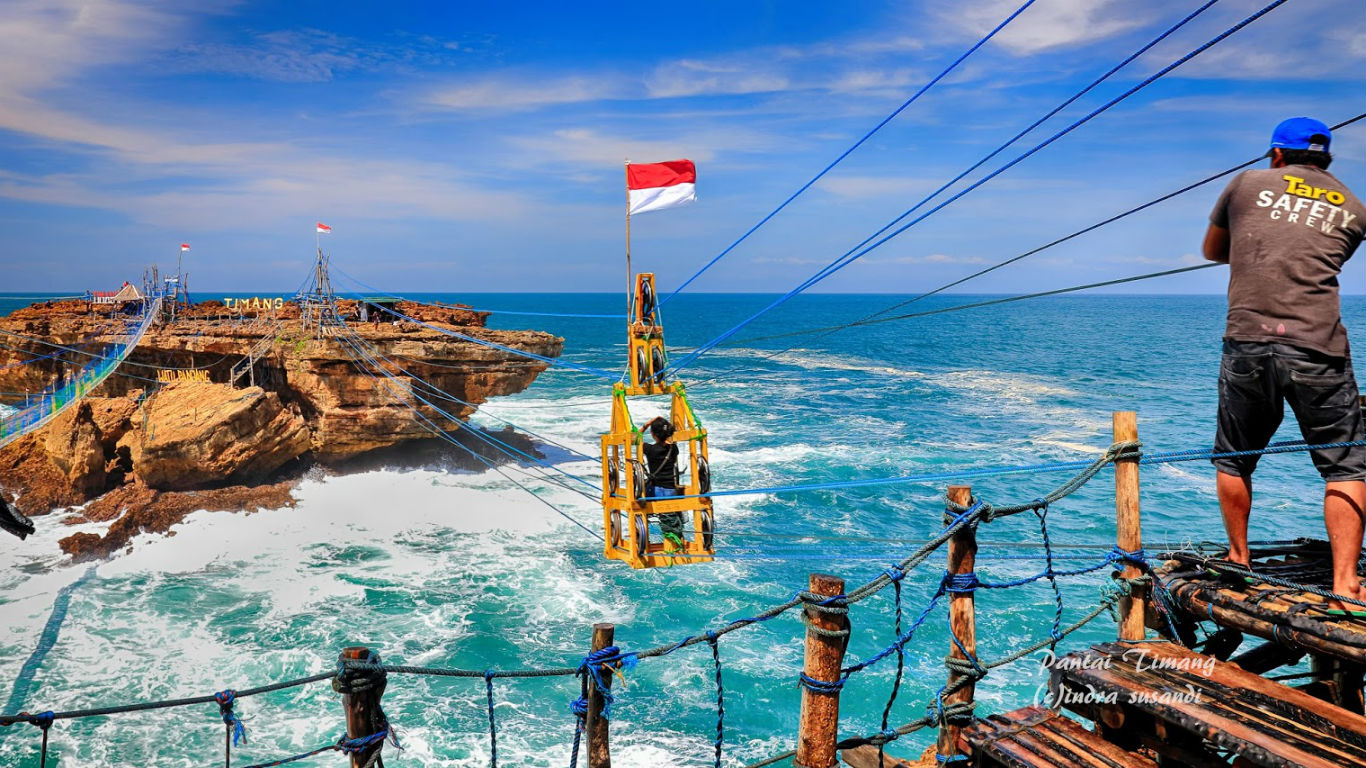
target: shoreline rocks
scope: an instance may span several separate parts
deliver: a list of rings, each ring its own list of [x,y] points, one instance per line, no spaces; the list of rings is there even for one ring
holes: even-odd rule
[[[360,322],[356,303],[340,302],[347,339],[305,329],[295,304],[232,312],[218,301],[178,308],[176,319],[155,325],[113,376],[47,426],[0,449],[0,496],[16,511],[31,517],[84,504],[83,520],[115,520],[104,537],[83,533],[62,540],[62,549],[77,558],[104,557],[122,547],[139,531],[164,532],[194,509],[276,508],[292,504],[290,478],[312,464],[342,468],[359,464],[358,459],[437,441],[421,415],[457,435],[475,408],[492,397],[523,391],[548,367],[544,363],[408,322]],[[0,320],[14,349],[0,349],[0,392],[38,392],[89,364],[123,324],[116,309],[69,301],[26,307]],[[500,331],[484,328],[486,314],[459,307],[397,303],[396,311],[440,328],[547,357],[559,356],[564,339],[538,331]],[[461,422],[455,425],[431,407],[401,395],[419,379],[451,396],[440,407]],[[39,359],[51,354],[56,343],[70,349],[59,356]]]

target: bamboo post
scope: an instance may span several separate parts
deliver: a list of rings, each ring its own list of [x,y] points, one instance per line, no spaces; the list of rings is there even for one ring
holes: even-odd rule
[[[948,657],[965,661],[969,658],[963,651],[975,658],[975,592],[953,592],[949,596],[949,611],[950,629],[963,648],[951,641]],[[974,572],[977,547],[974,525],[964,525],[948,540],[947,571],[950,575],[970,574]],[[936,751],[938,755],[948,758],[959,755],[958,741],[962,726],[945,722],[939,729]],[[943,706],[973,702],[976,681],[970,680],[957,689],[943,696]],[[971,486],[948,487],[946,496],[951,502],[965,506],[972,504]],[[946,682],[949,687],[959,683],[966,675],[951,669]]]
[[[839,688],[818,691],[805,684],[802,689],[798,744],[794,764],[803,768],[831,768],[837,764],[836,749],[838,726]],[[827,613],[809,604],[803,608],[807,625],[805,644],[804,675],[820,683],[835,684],[841,679],[841,667],[848,641],[849,623],[847,615]],[[809,592],[822,597],[832,597],[843,594],[845,586],[843,579],[825,574],[811,574],[809,578]]]
[[[1122,551],[1133,552],[1142,549],[1140,517],[1139,466],[1136,457],[1115,461],[1117,545]],[[1147,586],[1135,585],[1131,595],[1122,597],[1119,604],[1120,618],[1119,640],[1143,640],[1145,635],[1144,612]],[[1136,413],[1131,411],[1113,412],[1113,437],[1115,442],[1138,441]],[[1131,564],[1126,564],[1121,575],[1128,580],[1143,574],[1139,568]]]
[[[368,672],[357,671],[340,674],[333,682],[334,689],[341,693],[348,739],[356,739],[370,736],[380,731],[384,724],[380,702],[387,683],[385,675],[382,671]],[[379,656],[363,646],[345,648],[340,656],[342,661],[364,661],[376,664],[380,662]],[[383,746],[381,742],[350,755],[350,768],[360,768],[368,763],[373,754]]]
[[[610,768],[609,721],[603,714],[605,702],[602,694],[589,676],[588,682],[588,707],[585,724],[589,768]],[[614,623],[594,623],[590,650],[598,651],[612,645],[614,640]],[[600,676],[604,687],[610,689],[613,677],[610,672]]]

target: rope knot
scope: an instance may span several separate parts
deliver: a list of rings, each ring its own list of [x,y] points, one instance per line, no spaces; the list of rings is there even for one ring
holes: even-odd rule
[[[51,710],[35,714],[22,713],[20,714],[26,716],[27,722],[45,731],[49,729],[55,720],[55,714]]]
[[[1134,566],[1146,571],[1151,567],[1146,556],[1145,550],[1141,548],[1133,551],[1124,550],[1119,545],[1115,545],[1111,551],[1110,556],[1115,562],[1119,562]]]
[[[336,748],[344,754],[348,756],[361,753],[382,742],[388,737],[389,731],[385,729],[371,735],[352,739],[343,736],[337,741]]]
[[[586,718],[588,711],[588,703],[585,697],[580,697],[570,702],[570,712],[580,719]]]
[[[818,694],[837,694],[842,690],[845,678],[841,678],[834,681],[824,681],[813,678],[802,672],[799,676],[799,685]]]
[[[945,592],[952,594],[970,594],[975,592],[978,587],[982,585],[974,572],[955,574],[946,571],[943,581],[943,588]]]
[[[895,565],[884,570],[883,573],[890,581],[895,582],[902,580],[906,576],[906,572],[899,566]]]
[[[341,694],[355,694],[377,689],[382,693],[387,684],[387,673],[381,666],[380,656],[372,650],[367,648],[353,656],[349,655],[354,649],[348,649],[338,661],[338,670],[332,681],[333,690]]]
[[[232,732],[232,745],[236,747],[239,741],[245,743],[246,739],[244,725],[240,719],[234,712],[234,706],[236,699],[236,693],[231,688],[214,694],[214,698],[220,708],[220,715],[224,723]]]
[[[603,699],[602,717],[610,719],[611,706],[616,700],[607,684],[614,672],[626,682],[621,670],[633,670],[640,660],[635,652],[622,653],[618,646],[612,645],[589,653],[579,665],[576,676],[586,676]],[[605,680],[603,674],[609,675]]]

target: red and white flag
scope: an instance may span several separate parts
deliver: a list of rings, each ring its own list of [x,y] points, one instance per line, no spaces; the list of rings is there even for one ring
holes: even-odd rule
[[[187,243],[180,243],[180,250],[182,253],[190,250],[190,245]]]
[[[330,234],[332,230],[331,227],[319,221],[316,225],[316,232],[321,233]]]
[[[626,169],[629,200],[628,213],[634,214],[660,210],[692,202],[696,199],[695,192],[696,171],[693,161],[684,159],[650,164],[627,164]]]

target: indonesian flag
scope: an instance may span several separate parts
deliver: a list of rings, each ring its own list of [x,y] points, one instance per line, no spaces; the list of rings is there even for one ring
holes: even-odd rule
[[[182,253],[190,250],[190,245],[187,243],[180,243],[180,250]]]
[[[319,233],[330,234],[332,230],[331,227],[319,221],[316,225],[316,232]]]
[[[693,202],[696,198],[695,193],[696,173],[694,163],[686,159],[650,164],[627,164],[626,169],[629,200],[628,214],[635,214],[664,209]]]

